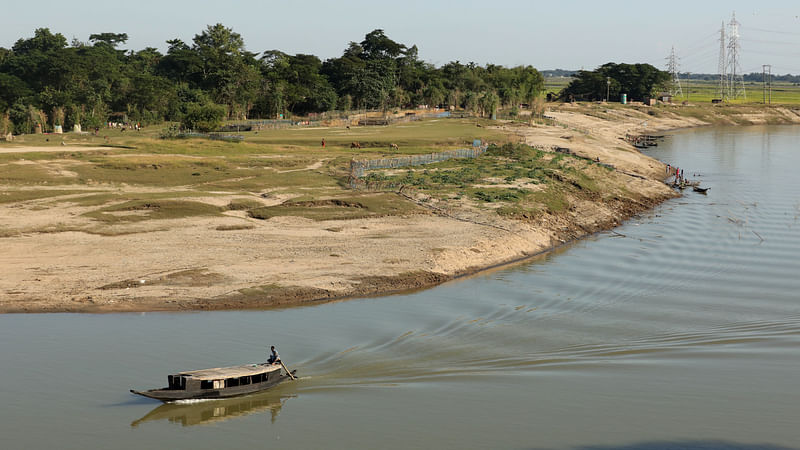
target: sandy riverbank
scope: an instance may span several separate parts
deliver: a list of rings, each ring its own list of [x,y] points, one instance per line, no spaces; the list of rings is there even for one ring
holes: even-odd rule
[[[252,219],[235,210],[220,217],[197,217],[132,223],[118,226],[113,234],[83,232],[90,219],[81,216],[89,207],[65,202],[55,205],[48,199],[0,204],[0,230],[11,230],[0,236],[0,312],[99,312],[259,308],[297,305],[342,298],[364,296],[428,287],[465,274],[525,258],[617,224],[677,194],[663,183],[664,166],[621,140],[626,133],[657,133],[665,130],[706,125],[711,123],[677,109],[659,111],[658,117],[648,114],[646,108],[604,108],[600,105],[559,105],[547,114],[558,120],[559,126],[502,125],[505,131],[517,135],[520,140],[540,148],[568,147],[574,153],[615,166],[613,176],[622,178],[632,198],[575,202],[568,211],[521,220],[500,216],[492,211],[468,207],[442,210],[427,206],[429,199],[420,199],[420,209],[411,215],[364,219],[320,221],[288,216],[261,220]],[[775,109],[759,114],[746,112],[748,123],[800,122],[797,112]],[[205,200],[222,204],[234,198],[216,197]],[[64,195],[74,195],[75,186],[49,188],[71,190]],[[285,199],[274,198],[262,200],[268,205]],[[48,162],[47,170],[59,170],[56,163]]]

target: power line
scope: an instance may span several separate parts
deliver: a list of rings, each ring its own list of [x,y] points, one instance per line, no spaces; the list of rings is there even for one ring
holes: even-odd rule
[[[743,39],[748,43],[754,43],[774,45],[784,45],[797,46],[800,42],[794,41],[796,42],[784,41],[771,41],[763,40],[751,39],[747,38],[749,39]]]
[[[793,35],[800,36],[800,32],[793,32],[776,30],[764,29],[757,28],[751,27],[745,27],[746,30],[751,31],[749,30],[760,32],[772,33],[774,34]]]

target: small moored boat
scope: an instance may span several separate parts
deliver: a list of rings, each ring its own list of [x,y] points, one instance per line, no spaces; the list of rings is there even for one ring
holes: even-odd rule
[[[295,371],[289,372],[282,363],[275,364],[261,363],[219,368],[215,368],[181,372],[168,376],[168,387],[143,391],[129,390],[132,393],[160,400],[165,402],[192,399],[213,399],[233,397],[250,394],[268,389],[288,379],[295,379],[294,375]]]
[[[693,186],[693,190],[696,192],[705,194],[710,188],[711,187],[702,188],[698,186]]]

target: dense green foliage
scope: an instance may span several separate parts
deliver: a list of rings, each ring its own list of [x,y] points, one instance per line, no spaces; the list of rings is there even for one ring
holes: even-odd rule
[[[108,121],[154,123],[167,120],[180,122],[190,128],[207,127],[216,123],[221,104],[224,119],[275,118],[281,115],[304,115],[335,110],[366,109],[385,110],[402,107],[451,105],[489,116],[500,107],[532,102],[543,90],[543,77],[531,66],[508,68],[496,65],[479,66],[473,63],[450,62],[439,68],[419,60],[417,47],[395,42],[378,29],[368,33],[361,42],[351,42],[340,57],[323,61],[313,55],[302,54],[290,55],[276,50],[254,53],[246,50],[243,38],[230,28],[217,24],[209,26],[188,43],[175,39],[169,41],[166,55],[151,47],[137,51],[120,49],[129,39],[126,33],[91,33],[88,42],[72,41],[46,28],[36,29],[33,37],[19,40],[9,49],[0,48],[0,124],[18,133],[31,133],[38,125],[47,130],[58,124],[70,129],[74,123],[91,129]]]
[[[210,103],[204,104],[195,104],[189,105],[181,123],[182,127],[186,129],[191,129],[203,132],[208,132],[219,128],[223,121],[225,116],[225,110],[223,106]]]
[[[657,89],[663,88],[665,83],[670,79],[670,74],[660,70],[648,64],[623,64],[607,63],[592,71],[580,70],[571,82],[561,93],[561,97],[566,100],[574,99],[591,101],[607,99],[618,99],[621,94],[627,94],[628,98],[632,100],[642,101],[645,97],[652,96]]]

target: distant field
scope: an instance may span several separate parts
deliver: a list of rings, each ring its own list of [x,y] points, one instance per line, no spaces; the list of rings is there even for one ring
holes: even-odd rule
[[[684,95],[691,102],[711,102],[712,99],[719,98],[717,82],[712,80],[706,81],[693,80],[686,86],[682,86]],[[790,83],[772,83],[771,103],[776,104],[800,104],[800,86],[794,85]],[[730,100],[731,103],[763,103],[764,99],[764,87],[762,83],[752,82],[747,82],[745,85],[745,97],[737,99]]]
[[[717,80],[696,80],[681,80],[683,96],[679,96],[674,99],[675,102],[689,101],[695,103],[711,102],[712,99],[718,98]],[[779,82],[773,82],[772,87],[771,100],[772,104],[800,104],[800,86],[789,83]],[[745,85],[745,97],[728,101],[735,104],[748,103],[764,103],[764,88],[762,83],[748,81]],[[546,77],[544,93],[553,92],[557,93],[568,85],[571,79],[567,77]]]
[[[545,94],[551,92],[557,93],[566,87],[572,79],[571,77],[545,77],[544,81],[545,87],[544,92]]]

